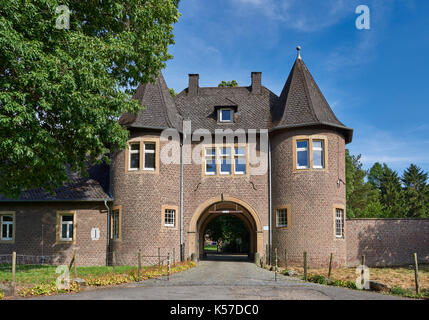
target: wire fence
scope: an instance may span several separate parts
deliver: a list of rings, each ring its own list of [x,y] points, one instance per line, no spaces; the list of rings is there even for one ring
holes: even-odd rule
[[[143,255],[141,250],[125,253],[112,251],[107,253],[107,260],[102,264],[87,266],[91,254],[87,251],[83,251],[84,255],[79,256],[79,250],[75,250],[65,255],[29,255],[16,253],[8,254],[0,254],[0,284],[7,284],[13,286],[15,291],[15,283],[32,282],[41,280],[45,282],[54,280],[59,276],[57,266],[67,266],[72,282],[78,278],[95,280],[98,277],[111,277],[116,275],[126,277],[132,281],[140,281],[150,279],[169,280],[172,268],[178,261],[174,254],[172,254],[173,250],[159,248],[157,254],[153,255]],[[85,262],[80,265],[80,261]],[[98,253],[94,252],[94,256]]]

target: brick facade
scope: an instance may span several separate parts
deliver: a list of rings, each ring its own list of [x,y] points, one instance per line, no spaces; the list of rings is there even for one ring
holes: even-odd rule
[[[275,208],[290,205],[290,220],[288,228],[277,228],[274,220],[273,227],[273,248],[278,248],[280,263],[284,264],[286,250],[288,264],[302,264],[304,250],[308,256],[308,263],[310,267],[324,265],[329,259],[330,252],[334,253],[334,265],[344,265],[346,261],[346,240],[335,238],[335,230],[334,209],[335,205],[345,206],[345,184],[337,183],[339,178],[345,182],[345,144],[344,137],[333,131],[327,130],[306,129],[282,132],[275,135],[272,139],[272,153],[273,169],[272,173],[273,203],[273,221],[276,216]],[[324,170],[294,170],[293,161],[293,140],[295,136],[310,136],[326,137],[327,141],[326,152],[328,161]],[[345,237],[347,238],[347,229]]]
[[[56,264],[68,264],[71,260],[74,249],[78,250],[78,263],[81,265],[106,265],[107,231],[107,211],[103,203],[22,203],[18,204],[10,203],[2,203],[0,206],[0,214],[5,211],[10,211],[15,212],[15,244],[0,243],[0,254],[11,254],[13,250],[19,255],[27,256],[28,263],[36,263],[35,258],[40,259],[44,257]],[[76,212],[76,242],[67,244],[57,243],[57,211],[66,212]],[[99,240],[91,240],[91,228],[97,228],[101,231]]]
[[[348,231],[347,240],[347,264],[350,266],[355,266],[360,264],[361,255],[365,255],[367,266],[392,266],[414,264],[413,255],[416,252],[420,263],[429,263],[429,219],[351,219],[346,222]]]

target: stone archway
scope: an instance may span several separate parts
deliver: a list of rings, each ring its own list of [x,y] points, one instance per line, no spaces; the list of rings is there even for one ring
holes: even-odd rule
[[[218,196],[210,199],[201,204],[195,211],[189,224],[188,235],[189,255],[195,254],[198,259],[202,256],[203,250],[203,232],[210,221],[223,214],[231,214],[240,218],[244,223],[248,229],[250,234],[250,238],[251,258],[256,253],[263,254],[263,234],[262,225],[259,217],[255,210],[247,203],[237,198],[228,196]]]

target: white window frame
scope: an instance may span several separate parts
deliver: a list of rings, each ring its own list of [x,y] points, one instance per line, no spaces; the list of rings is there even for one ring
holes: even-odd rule
[[[310,157],[309,150],[310,140],[308,139],[303,139],[301,140],[297,140],[296,143],[296,165],[297,169],[309,169],[310,167]],[[307,166],[299,166],[298,163],[298,153],[305,151],[307,152]],[[300,143],[301,142],[307,142],[307,146],[306,148],[302,147],[298,147],[298,143]]]
[[[336,238],[340,239],[344,238],[344,209],[340,208],[335,208],[335,214],[336,212],[335,219],[335,232]],[[340,230],[341,234],[338,234],[338,230]]]
[[[128,170],[131,171],[136,171],[140,170],[140,156],[141,158],[140,151],[141,147],[140,146],[140,142],[131,142],[133,143],[129,143],[129,148],[128,165]],[[137,168],[131,168],[131,155],[133,154],[139,154],[139,167]],[[138,149],[136,150],[132,150],[132,145],[138,145]]]
[[[143,166],[143,170],[148,171],[155,171],[156,169],[156,143],[154,142],[142,142],[144,143],[143,148],[144,146],[143,156],[144,162]],[[153,169],[152,167],[147,168],[146,165],[146,154],[154,154],[154,165]],[[154,146],[154,150],[147,150],[145,146],[149,144]]]
[[[325,144],[324,140],[317,139],[313,139],[315,140],[312,140],[312,149],[313,155],[312,153],[313,161],[313,168],[316,169],[324,169],[325,167],[325,154],[324,156],[325,150]],[[314,165],[314,153],[316,152],[320,152],[321,154],[321,156],[322,166],[318,166]],[[321,144],[321,149],[320,147],[316,147],[314,146],[314,142],[320,142]]]
[[[220,147],[219,148],[220,158],[220,162],[219,166],[220,168],[219,170],[221,175],[227,176],[232,175],[232,161],[231,157],[232,153],[232,148],[229,146],[222,146]],[[224,159],[229,160],[230,164],[229,162],[230,170],[228,171],[222,171],[222,167],[223,161]],[[224,149],[229,149],[229,154],[227,153],[223,154]]]
[[[220,108],[219,111],[219,122],[228,123],[229,123],[233,122],[234,112],[232,108]],[[222,111],[229,111],[230,113],[230,120],[224,120],[222,116]]]
[[[116,240],[120,239],[120,227],[121,223],[120,219],[121,217],[120,209],[115,209],[113,210],[112,211],[112,230],[111,239]],[[117,215],[117,220],[115,220],[115,218]],[[117,233],[116,235],[114,234]]]
[[[63,241],[71,242],[75,239],[73,239],[75,230],[74,220],[74,215],[72,214],[61,214],[60,229],[60,240]],[[67,234],[68,237],[64,238],[63,235],[63,227],[66,226]],[[63,219],[65,216],[72,217],[72,221],[63,221]],[[69,225],[72,225],[73,227],[73,231],[70,237],[70,232]]]
[[[286,208],[280,208],[278,209],[277,210],[277,227],[283,228],[287,228],[289,223],[288,218],[288,209]],[[284,214],[284,220],[287,222],[285,223],[280,223],[280,217],[283,216],[283,212]]]
[[[176,225],[176,210],[174,209],[168,209],[168,208],[164,210],[164,226],[170,228],[174,228]],[[168,223],[166,222],[167,218],[171,221],[172,220],[172,223]],[[170,216],[169,218],[167,217],[171,215],[172,215],[172,219],[171,218]]]
[[[237,175],[245,175],[247,172],[247,153],[246,155],[247,148],[245,147],[234,146],[234,174]],[[244,164],[245,168],[244,171],[237,171],[237,164],[236,160],[241,159],[239,158],[244,158]],[[237,150],[241,150],[239,149],[244,149],[244,153],[237,153]]]
[[[216,176],[217,174],[217,164],[216,147],[206,147],[204,156],[205,160],[204,164],[205,168],[205,174],[211,176]],[[208,159],[212,160],[214,159],[215,163],[214,161],[215,171],[213,172],[207,171],[207,161]],[[213,151],[214,149],[214,154],[212,153],[208,153],[207,154],[208,150]]]
[[[13,215],[5,214],[0,216],[1,220],[1,224],[0,235],[1,236],[0,240],[5,241],[13,241],[14,231],[14,217]],[[3,226],[6,225],[6,237],[3,237]],[[4,217],[9,217],[13,220],[11,221],[3,221]],[[10,234],[11,232],[12,234],[12,235]]]

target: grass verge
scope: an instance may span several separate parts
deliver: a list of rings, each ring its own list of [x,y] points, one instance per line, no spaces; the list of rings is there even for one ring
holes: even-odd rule
[[[17,285],[16,290],[18,296],[25,297],[60,294],[59,293],[79,292],[81,289],[79,285],[75,283],[71,283],[68,290],[57,289],[56,280],[59,275],[55,273],[57,266],[31,266],[33,267],[17,271],[16,276]],[[117,266],[115,274],[112,267],[77,267],[77,277],[85,280],[87,286],[108,286],[128,283],[138,281],[138,268],[130,266]],[[153,266],[151,267],[142,267],[141,280],[145,280],[155,278],[162,276],[167,276],[167,266],[160,267]],[[196,266],[196,262],[191,261],[175,263],[170,269],[170,274],[184,271]],[[5,275],[0,272],[0,283],[5,283],[10,281],[10,272],[6,282]],[[0,299],[3,297],[0,289]],[[70,278],[73,278],[73,274],[71,271]]]
[[[429,299],[429,265],[419,265],[419,277],[420,293],[416,295],[415,286],[415,279],[414,270],[410,266],[404,267],[386,267],[370,268],[370,280],[383,283],[389,285],[391,288],[390,292],[383,292],[383,294],[388,294],[411,298],[424,299]],[[327,282],[328,268],[319,268],[317,269],[308,269],[308,281],[321,284],[357,289],[355,283],[358,276],[356,272],[356,268],[349,268],[333,269],[331,275],[330,281]],[[290,266],[287,270],[284,268],[279,268],[279,272],[284,274],[288,271],[293,271],[297,273],[299,278],[303,279],[303,275],[304,271],[303,267]]]

